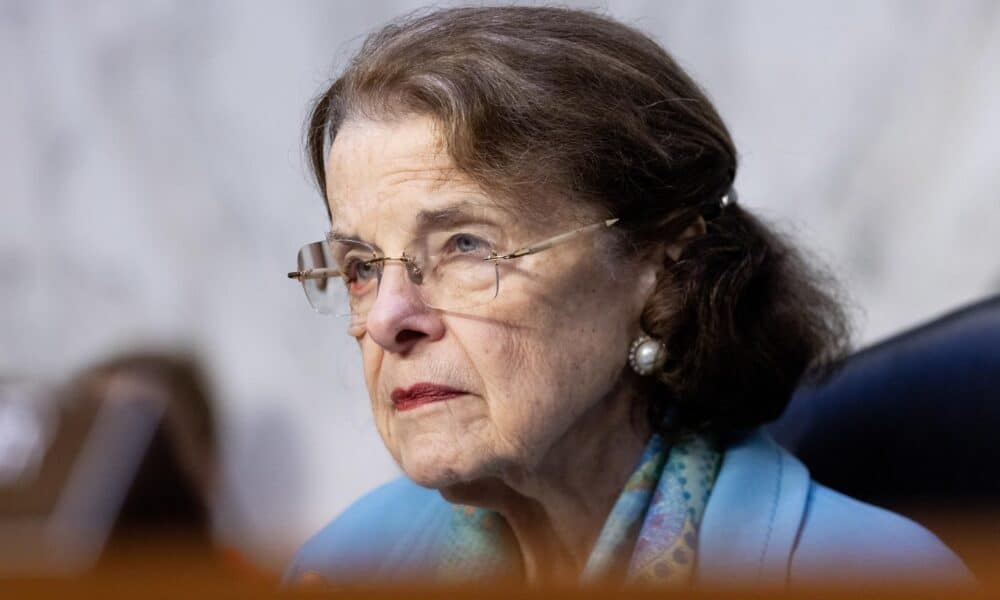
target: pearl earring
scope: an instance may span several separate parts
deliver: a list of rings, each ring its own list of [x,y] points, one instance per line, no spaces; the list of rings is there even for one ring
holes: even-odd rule
[[[661,340],[642,334],[632,342],[629,352],[629,364],[635,372],[642,376],[647,376],[664,365],[667,353],[665,345]]]

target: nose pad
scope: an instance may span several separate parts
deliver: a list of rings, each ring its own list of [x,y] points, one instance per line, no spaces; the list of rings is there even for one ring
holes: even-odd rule
[[[411,281],[416,285],[422,285],[424,280],[424,274],[420,265],[416,261],[406,262],[406,267],[407,273]]]

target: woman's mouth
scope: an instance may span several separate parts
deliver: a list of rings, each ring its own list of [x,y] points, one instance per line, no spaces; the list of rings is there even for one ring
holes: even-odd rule
[[[446,386],[427,383],[418,383],[407,389],[399,388],[394,389],[391,394],[391,399],[397,411],[409,410],[428,403],[447,400],[466,393],[467,392]]]

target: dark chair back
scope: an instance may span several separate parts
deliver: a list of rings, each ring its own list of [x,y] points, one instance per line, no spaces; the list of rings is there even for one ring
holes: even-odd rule
[[[769,428],[776,439],[803,460],[818,481],[852,495],[877,502],[994,499],[1000,496],[1000,296],[964,308],[852,355],[838,373],[821,385],[803,387],[796,393],[784,415]]]
[[[985,537],[984,526],[999,543],[1000,519],[1000,295],[956,311],[848,357],[842,369],[824,383],[800,387],[782,417],[769,427],[776,440],[805,462],[814,479],[841,492],[909,516],[933,530],[972,564],[963,551],[963,535],[973,532]],[[977,517],[962,528],[956,524],[969,515]]]

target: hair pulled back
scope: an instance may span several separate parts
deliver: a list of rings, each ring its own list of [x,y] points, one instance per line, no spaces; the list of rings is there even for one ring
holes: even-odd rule
[[[538,7],[473,7],[440,10],[408,17],[371,34],[340,77],[315,101],[307,128],[307,147],[314,175],[325,197],[325,155],[343,121],[354,116],[431,115],[440,124],[448,150],[457,167],[486,189],[518,201],[520,210],[544,212],[537,191],[545,186],[572,200],[588,203],[619,219],[625,248],[635,251],[670,243],[700,218],[708,231],[687,242],[677,260],[666,259],[655,293],[643,313],[642,329],[667,343],[669,359],[643,396],[651,425],[665,434],[691,427],[723,432],[754,426],[779,416],[808,368],[830,363],[845,348],[847,327],[842,312],[815,275],[788,244],[738,204],[720,207],[720,198],[731,188],[737,168],[737,153],[725,125],[704,93],[661,47],[643,33],[601,15],[579,10]]]

